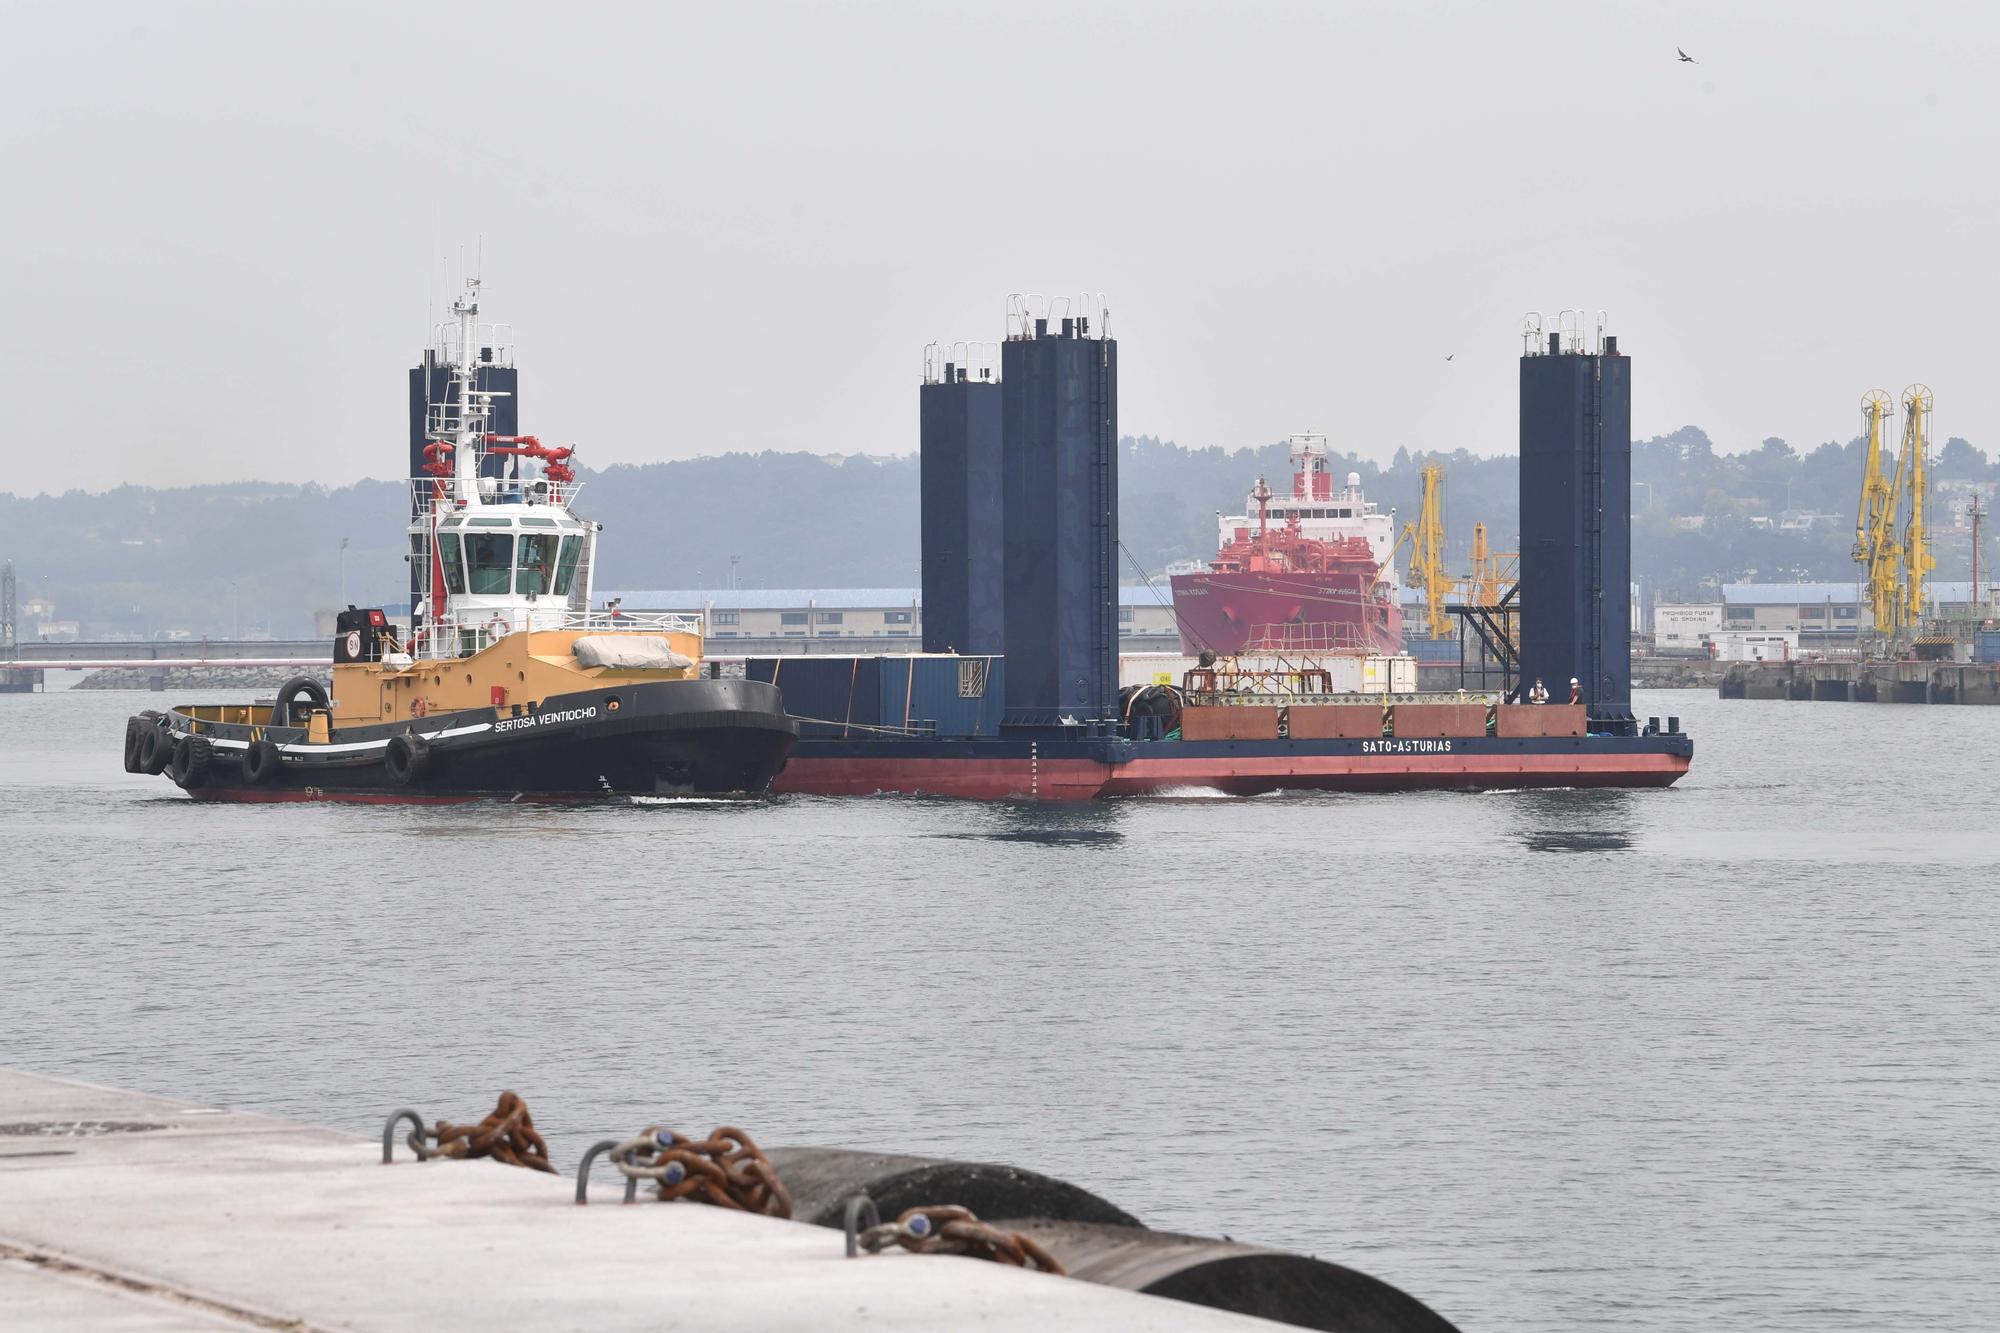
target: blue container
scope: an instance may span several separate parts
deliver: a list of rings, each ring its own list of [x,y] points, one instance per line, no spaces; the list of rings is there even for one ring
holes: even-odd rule
[[[880,719],[885,727],[927,732],[942,737],[998,736],[1003,706],[1003,659],[998,657],[956,656],[911,656],[880,658]]]
[[[771,682],[779,688],[787,714],[799,720],[802,738],[869,737],[881,723],[881,680],[883,659],[874,657],[790,655],[746,659],[745,672],[748,679]]]
[[[1438,640],[1423,637],[1404,640],[1404,650],[1420,662],[1427,663],[1458,663],[1460,656],[1460,647],[1456,637]]]
[[[2000,663],[2000,630],[1982,630],[1976,632],[1974,647],[1974,660],[1981,663]]]

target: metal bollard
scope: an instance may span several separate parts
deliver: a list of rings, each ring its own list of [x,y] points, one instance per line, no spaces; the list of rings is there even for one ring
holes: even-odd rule
[[[880,1215],[874,1202],[865,1192],[851,1197],[846,1203],[844,1211],[844,1223],[846,1258],[858,1257],[859,1249],[858,1242],[864,1218],[866,1227],[871,1228],[880,1225]]]
[[[586,1205],[589,1174],[594,1161],[599,1155],[617,1148],[621,1141],[608,1139],[599,1141],[591,1146],[583,1156],[578,1169],[576,1185],[575,1202],[579,1205]],[[637,1178],[626,1176],[623,1203],[628,1204],[635,1202],[638,1183]]]
[[[415,1110],[405,1108],[395,1111],[385,1123],[382,1139],[382,1165],[392,1164],[395,1127],[401,1121],[407,1118],[419,1136],[425,1133],[424,1122]]]

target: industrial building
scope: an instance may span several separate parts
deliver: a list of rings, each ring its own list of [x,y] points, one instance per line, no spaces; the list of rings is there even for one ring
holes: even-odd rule
[[[1710,652],[1726,660],[1742,660],[1732,651],[1733,641],[1749,635],[1762,640],[1774,635],[1788,638],[1795,653],[1850,650],[1875,629],[1863,584],[1856,582],[1797,582],[1724,584],[1718,601],[1695,603],[1655,603],[1652,619],[1653,644],[1658,652]],[[1954,620],[1969,618],[1992,605],[1992,587],[1984,586],[1985,595],[1976,604],[1971,581],[1928,581],[1928,616]]]

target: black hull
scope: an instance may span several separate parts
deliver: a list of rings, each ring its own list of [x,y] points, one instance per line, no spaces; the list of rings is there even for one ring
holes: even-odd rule
[[[441,802],[486,799],[589,800],[637,796],[754,797],[765,795],[796,740],[796,725],[784,716],[778,691],[766,683],[738,680],[688,680],[628,685],[551,697],[537,705],[466,710],[388,725],[339,728],[324,744],[309,744],[305,730],[200,722],[175,711],[164,720],[177,735],[193,731],[209,742],[210,762],[204,775],[183,785],[195,799],[229,801],[345,800],[375,802]],[[281,760],[264,780],[254,781],[245,760],[250,744],[261,739],[278,745]],[[392,747],[423,752],[416,764],[396,765]]]

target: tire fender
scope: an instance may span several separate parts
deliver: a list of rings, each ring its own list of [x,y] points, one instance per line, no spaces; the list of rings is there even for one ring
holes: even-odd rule
[[[269,740],[261,738],[251,742],[243,756],[243,777],[248,786],[261,786],[273,782],[279,775],[282,759],[277,746]]]
[[[170,774],[175,782],[184,789],[193,790],[206,784],[213,760],[212,746],[206,737],[191,734],[179,737],[173,747]]]
[[[171,759],[175,743],[175,735],[169,730],[157,723],[144,731],[140,761],[140,772],[156,776],[165,772]]]
[[[429,767],[431,755],[429,743],[417,736],[405,733],[394,737],[389,741],[384,753],[384,765],[388,776],[397,786],[410,786],[421,780]]]

